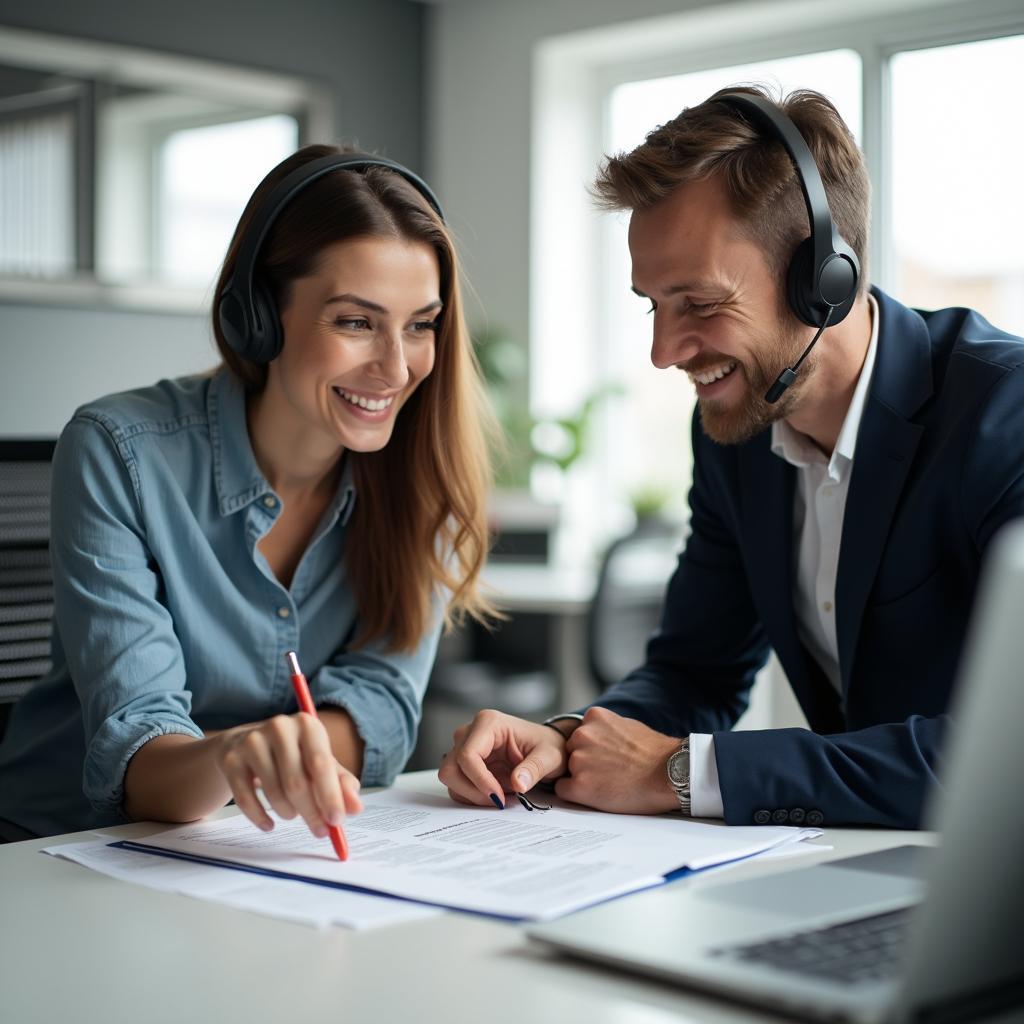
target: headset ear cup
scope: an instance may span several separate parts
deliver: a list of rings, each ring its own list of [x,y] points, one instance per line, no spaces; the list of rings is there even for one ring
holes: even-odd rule
[[[806,325],[815,327],[820,326],[825,312],[819,313],[815,308],[816,288],[813,279],[813,240],[808,236],[796,249],[789,265],[786,282],[788,306],[794,315]]]
[[[787,272],[787,301],[794,315],[808,326],[820,327],[831,307],[830,327],[837,325],[848,315],[856,298],[859,270],[856,258],[840,238],[839,251],[824,262],[820,282],[814,279],[813,266],[813,241],[809,236],[796,249]],[[823,298],[822,291],[834,299],[841,298],[840,303],[833,305]]]
[[[831,306],[830,326],[840,323],[849,312],[856,297],[859,275],[859,264],[852,252],[848,255],[837,247],[836,254],[829,258],[822,267],[818,280],[818,291],[827,304]]]
[[[218,305],[218,319],[220,330],[226,344],[239,355],[245,356],[248,349],[250,332],[245,313],[245,306],[235,289],[230,284],[221,295]]]
[[[243,353],[251,361],[259,363],[269,363],[280,354],[282,343],[282,331],[275,301],[270,292],[257,279],[253,286],[253,302],[254,320],[250,333],[250,344],[247,352]]]

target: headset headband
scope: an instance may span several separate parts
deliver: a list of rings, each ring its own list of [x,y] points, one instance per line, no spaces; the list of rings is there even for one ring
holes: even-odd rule
[[[835,231],[827,198],[817,166],[804,139],[791,120],[780,110],[763,98],[745,93],[727,93],[717,99],[748,117],[757,126],[765,129],[783,144],[796,170],[804,198],[811,234],[798,245],[791,257],[786,276],[786,295],[789,308],[801,322],[818,329],[794,365],[783,370],[764,397],[768,403],[775,403],[796,378],[797,372],[826,328],[840,323],[849,313],[856,299],[860,274],[859,261],[851,246]]]
[[[364,154],[332,154],[307,163],[288,174],[272,191],[263,203],[244,234],[239,249],[231,281],[225,289],[238,290],[235,282],[240,280],[242,296],[249,309],[253,309],[253,284],[257,256],[267,235],[281,212],[297,194],[315,181],[336,170],[361,170],[371,167],[382,167],[397,173],[412,185],[427,201],[444,222],[444,215],[438,200],[427,184],[413,172],[394,161]]]
[[[816,163],[803,137],[791,120],[769,102],[759,97],[741,93],[729,93],[717,99],[747,115],[758,126],[765,128],[783,144],[796,169],[807,212],[812,244],[812,279],[817,281],[823,266],[834,253],[843,251],[845,244],[835,230],[827,197]]]
[[[860,275],[859,259],[853,249],[835,229],[826,195],[817,166],[804,139],[793,123],[783,112],[761,97],[743,93],[727,93],[717,99],[746,116],[758,127],[764,128],[783,144],[797,173],[805,203],[811,233],[792,254],[786,277],[786,296],[791,310],[805,324],[816,327],[833,326],[841,322],[850,311],[856,299]]]

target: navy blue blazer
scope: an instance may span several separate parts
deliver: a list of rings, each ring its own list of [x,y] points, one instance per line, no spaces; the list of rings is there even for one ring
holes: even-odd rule
[[[925,798],[941,769],[942,740],[982,557],[994,533],[1008,520],[1024,515],[1024,340],[999,331],[970,309],[916,312],[873,289],[881,313],[876,363],[859,430],[845,512],[835,600],[842,693],[840,697],[798,639],[794,609],[793,503],[796,470],[770,451],[770,429],[740,446],[719,446],[704,434],[697,414],[693,423],[694,479],[690,495],[692,532],[668,586],[661,625],[648,644],[645,664],[605,693],[597,704],[644,722],[665,735],[712,732],[726,820],[729,824],[817,822],[919,827]],[[771,647],[776,652],[812,729],[729,731],[746,706],[749,690]]]

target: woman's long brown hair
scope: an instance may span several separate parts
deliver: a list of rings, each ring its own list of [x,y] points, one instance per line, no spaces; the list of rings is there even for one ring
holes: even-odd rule
[[[387,168],[371,167],[361,171],[337,170],[310,184],[281,211],[261,248],[255,272],[281,310],[288,301],[292,282],[313,273],[325,248],[353,238],[382,237],[429,243],[439,259],[443,309],[437,334],[435,366],[399,412],[392,438],[382,450],[368,453],[350,452],[357,496],[346,540],[346,566],[359,613],[354,647],[381,640],[392,650],[412,650],[430,626],[431,599],[439,590],[446,594],[445,625],[470,617],[486,622],[494,612],[477,588],[488,545],[486,501],[491,481],[488,444],[493,422],[464,319],[455,248],[442,221],[416,189]],[[235,266],[239,241],[254,214],[279,180],[306,162],[342,151],[329,146],[307,146],[280,164],[256,190],[241,217],[216,286],[219,297]],[[212,327],[223,362],[251,393],[266,385],[267,366],[243,359],[226,344],[215,314]]]

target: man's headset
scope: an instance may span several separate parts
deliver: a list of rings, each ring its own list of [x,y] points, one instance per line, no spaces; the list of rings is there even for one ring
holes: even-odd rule
[[[815,162],[805,141],[791,120],[774,105],[759,97],[741,93],[729,93],[717,99],[745,115],[759,128],[765,129],[783,144],[796,170],[806,205],[811,234],[795,250],[787,271],[786,284],[787,303],[794,315],[805,324],[819,329],[794,366],[783,370],[764,397],[767,402],[775,403],[796,377],[796,373],[826,327],[835,326],[847,316],[856,297],[860,271],[859,261],[852,248],[835,229],[825,191]]]
[[[300,192],[315,181],[332,172],[343,169],[361,171],[371,167],[383,167],[399,175],[416,189],[444,221],[444,216],[439,201],[424,181],[402,165],[387,159],[359,153],[341,153],[318,158],[292,171],[275,187],[252,219],[239,244],[235,266],[218,299],[217,316],[222,335],[229,346],[243,358],[256,363],[269,363],[280,353],[283,341],[282,330],[276,304],[270,290],[256,275],[256,264],[262,244],[281,211]]]

